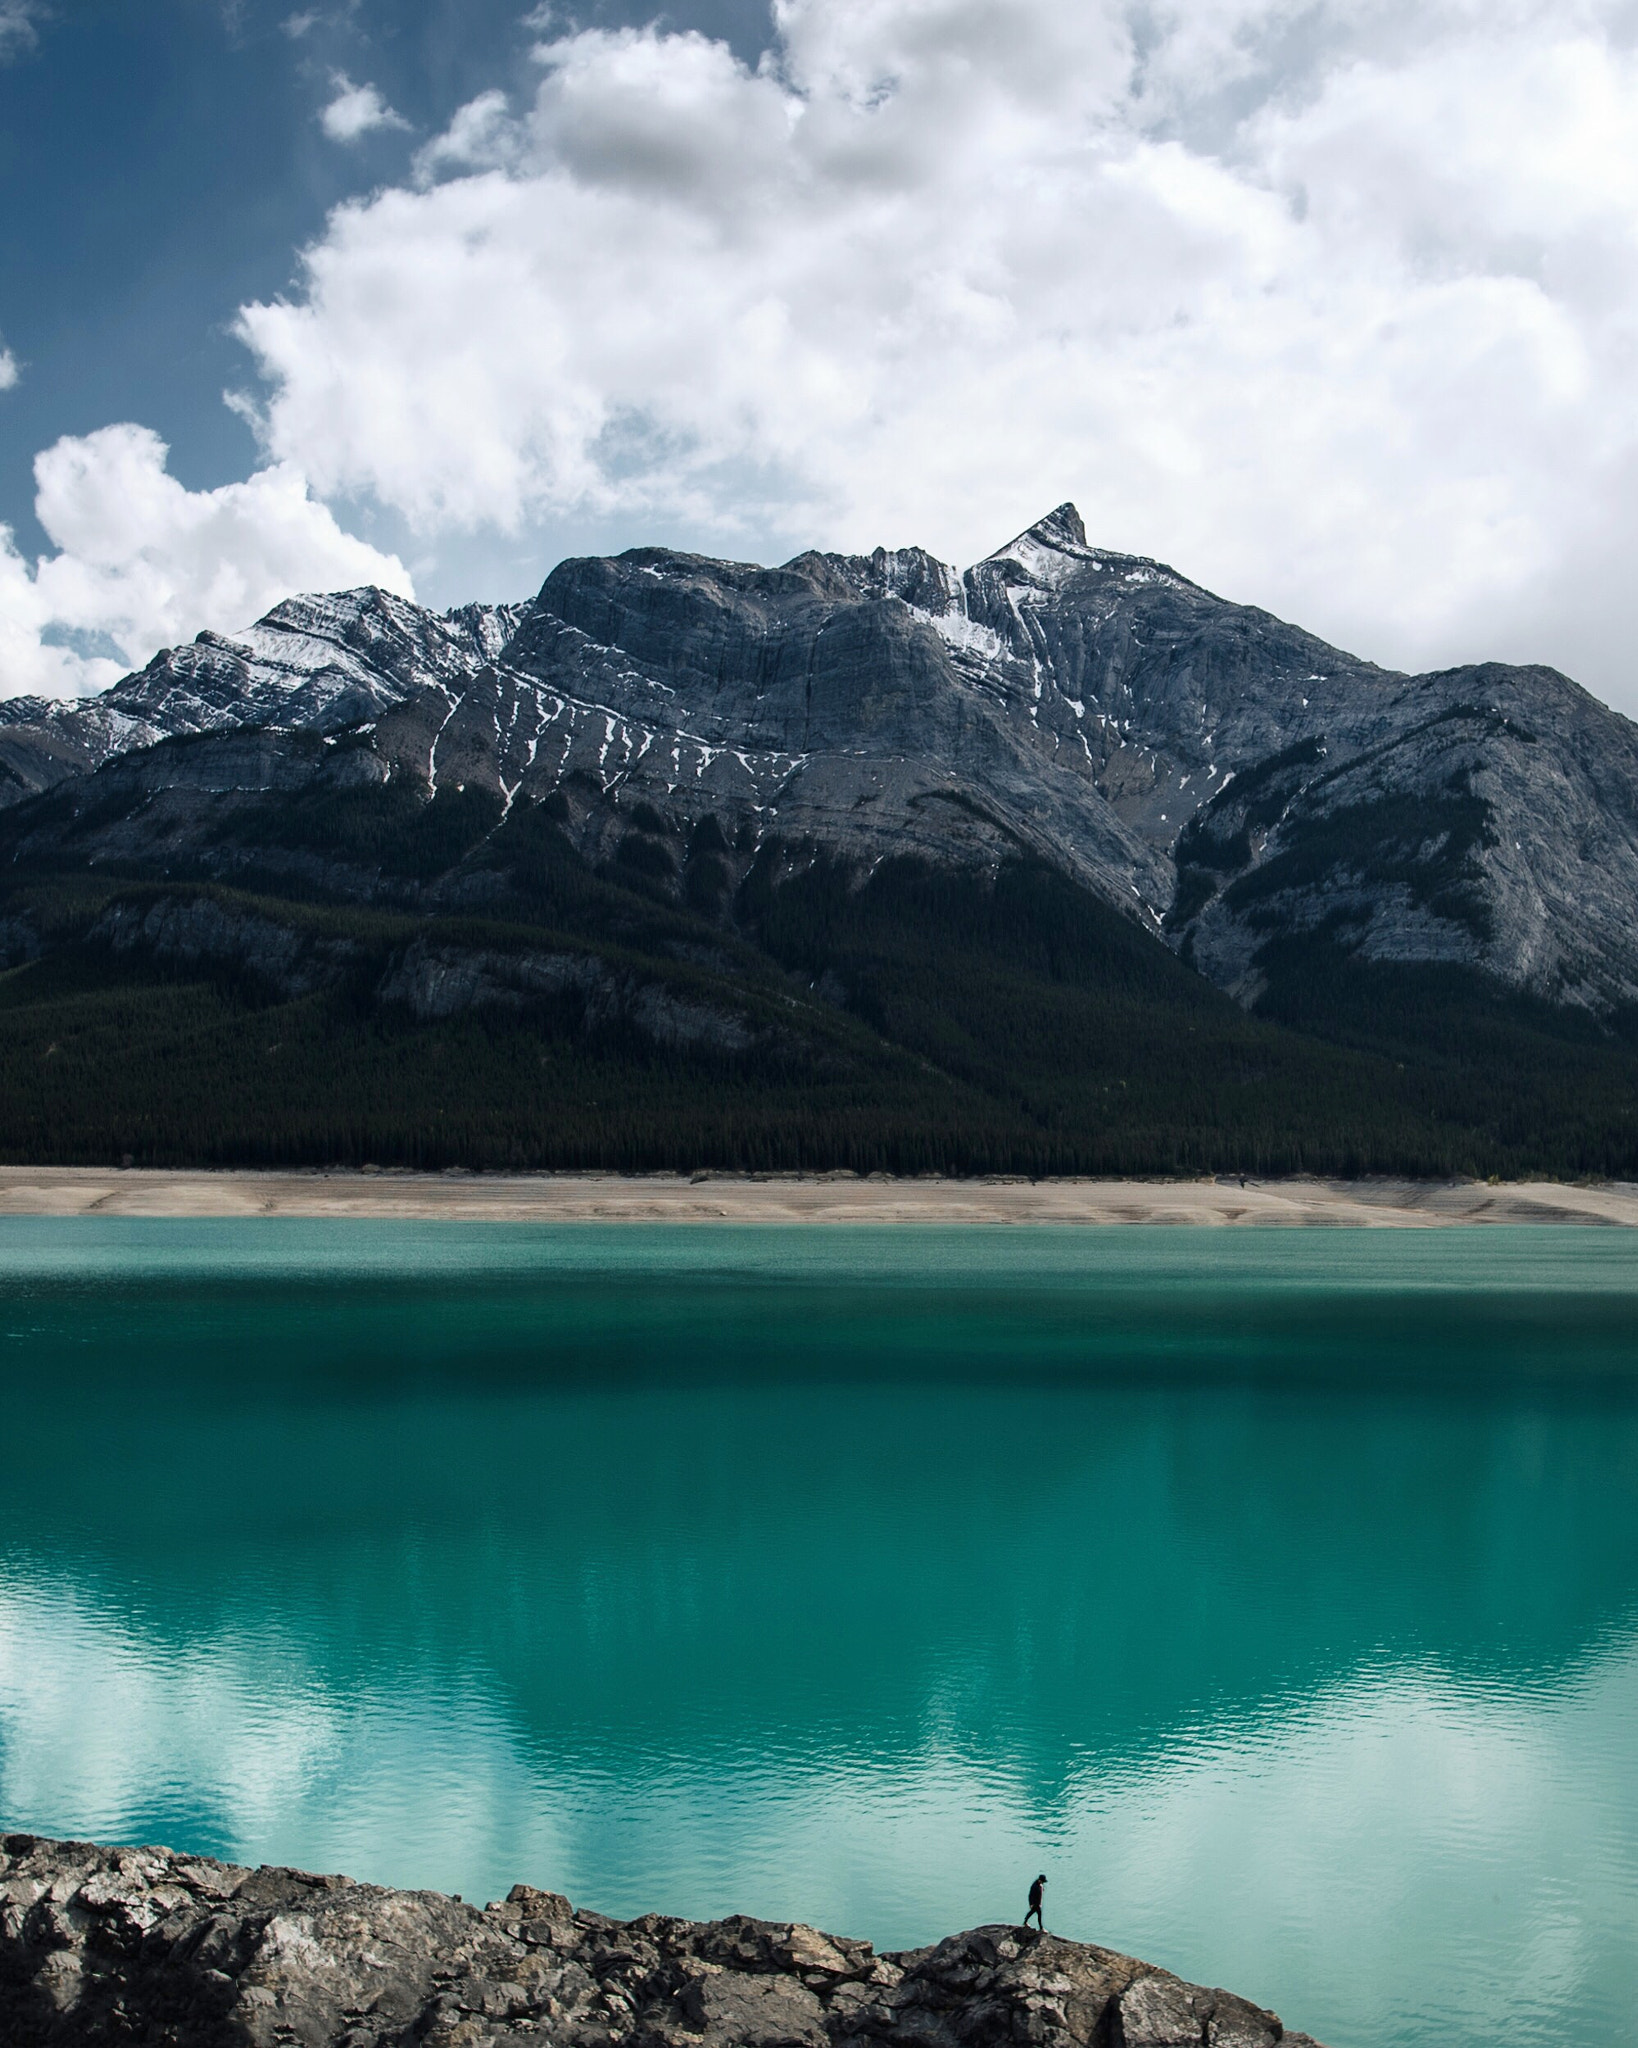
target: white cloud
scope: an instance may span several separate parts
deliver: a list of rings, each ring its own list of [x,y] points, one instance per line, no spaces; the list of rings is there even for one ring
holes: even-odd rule
[[[409,125],[385,101],[375,86],[370,84],[356,85],[343,73],[335,73],[332,80],[335,95],[323,109],[320,118],[324,132],[331,140],[341,143],[352,143],[368,133],[384,129],[406,129]]]
[[[7,62],[33,49],[38,43],[37,23],[46,11],[40,0],[0,0],[0,62]]]
[[[282,462],[220,489],[191,492],[167,473],[167,446],[147,428],[122,423],[81,438],[65,437],[35,459],[36,514],[57,551],[29,565],[9,529],[0,526],[0,694],[71,695],[106,686],[165,644],[173,644],[207,627],[232,632],[294,591],[375,584],[412,596],[411,581],[401,562],[344,533],[294,467]]]
[[[431,184],[441,172],[510,167],[524,160],[526,152],[522,137],[510,111],[507,95],[498,89],[484,93],[460,108],[447,129],[417,152],[413,168],[418,185]]]
[[[1626,565],[1638,536],[1638,75],[1621,0],[1321,4],[1224,0],[1153,12],[1139,41],[1119,0],[775,0],[776,49],[755,69],[696,33],[564,32],[539,46],[539,91],[520,112],[485,93],[417,157],[416,181],[340,207],[307,258],[301,299],[244,308],[239,327],[271,385],[267,445],[329,491],[370,493],[432,535],[593,516],[737,546],[919,540],[967,559],[1066,495],[1107,545],[1153,552],[1385,659],[1554,658],[1620,694],[1638,594]]]
[[[21,372],[15,357],[9,349],[0,346],[0,393],[12,389],[19,380]]]

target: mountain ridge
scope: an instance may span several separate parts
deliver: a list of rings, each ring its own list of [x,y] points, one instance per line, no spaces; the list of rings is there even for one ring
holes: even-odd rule
[[[802,554],[773,569],[650,547],[559,563],[528,605],[430,611],[372,589],[289,599],[236,641],[202,634],[83,706],[12,705],[0,719],[0,1006],[0,1156],[159,1162],[324,1161],[986,1171],[1629,1172],[1638,1156],[1638,730],[1553,670],[1486,664],[1413,677],[1373,666],[1149,560],[1094,548],[1068,505],[964,571],[918,549]]]
[[[1638,936],[1627,908],[1638,888],[1638,730],[1554,670],[1487,663],[1411,677],[1358,660],[1263,612],[1218,598],[1165,564],[1092,547],[1068,503],[964,572],[914,547],[855,557],[810,551],[773,570],[651,547],[559,564],[530,604],[432,613],[374,590],[289,599],[235,641],[203,634],[86,704],[0,709],[0,796],[15,801],[166,739],[263,723],[329,734],[387,716],[395,771],[516,801],[572,789],[570,833],[593,858],[614,850],[622,793],[688,832],[710,810],[725,830],[821,846],[861,866],[902,853],[981,870],[1024,848],[1138,917],[1241,1001],[1267,989],[1273,940],[1323,936],[1358,959],[1471,965],[1507,986],[1600,1011],[1638,999]],[[409,735],[427,729],[424,767]]]

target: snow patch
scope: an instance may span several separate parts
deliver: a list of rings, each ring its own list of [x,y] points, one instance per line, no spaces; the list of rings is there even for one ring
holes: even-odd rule
[[[1043,542],[1032,532],[1020,537],[989,559],[993,561],[1010,561],[1023,570],[1035,584],[1056,591],[1083,565],[1100,569],[1101,563],[1091,551]]]
[[[992,628],[970,618],[963,612],[951,611],[938,615],[913,606],[914,615],[930,624],[951,647],[994,661],[1004,659],[1007,652],[1005,644]]]

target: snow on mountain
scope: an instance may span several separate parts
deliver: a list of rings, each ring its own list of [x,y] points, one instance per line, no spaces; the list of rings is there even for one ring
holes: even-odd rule
[[[470,605],[439,615],[377,588],[369,587],[325,595],[292,597],[233,639],[205,631],[186,647],[162,650],[149,664],[95,698],[52,704],[36,698],[0,702],[0,804],[15,802],[72,774],[88,773],[112,756],[182,734],[261,724],[328,729],[353,723],[430,686],[458,689],[499,652],[516,628],[524,607]]]

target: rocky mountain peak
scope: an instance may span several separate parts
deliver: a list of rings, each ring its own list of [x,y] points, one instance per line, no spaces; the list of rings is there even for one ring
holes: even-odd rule
[[[400,625],[417,607],[378,586],[360,586],[327,593],[298,593],[280,602],[256,622],[257,627],[272,631],[333,633],[356,629],[367,621]]]
[[[1513,988],[1602,1011],[1638,1002],[1638,730],[1553,672],[1486,665],[1412,678],[1384,672],[1258,610],[1224,601],[1156,561],[1090,548],[1077,507],[1067,502],[963,573],[916,546],[854,556],[810,551],[775,569],[650,547],[560,563],[528,607],[470,605],[439,614],[375,588],[290,598],[239,636],[203,635],[85,704],[0,710],[0,805],[176,737],[250,727],[367,736],[380,775],[410,777],[424,793],[482,792],[503,811],[548,802],[583,858],[678,877],[697,830],[733,846],[737,868],[717,855],[721,902],[769,840],[868,874],[889,858],[995,873],[1019,858],[1042,863],[1137,917],[1219,985],[1259,1002],[1273,968],[1315,955],[1469,966]],[[149,857],[139,833],[116,857]]]
[[[1042,545],[1073,549],[1085,548],[1088,544],[1083,520],[1073,501],[1065,501],[1030,528],[1026,537]]]
[[[1000,548],[995,550],[979,565],[1017,563],[1040,582],[1055,583],[1077,562],[1092,557],[1081,516],[1073,503],[1067,501]]]

